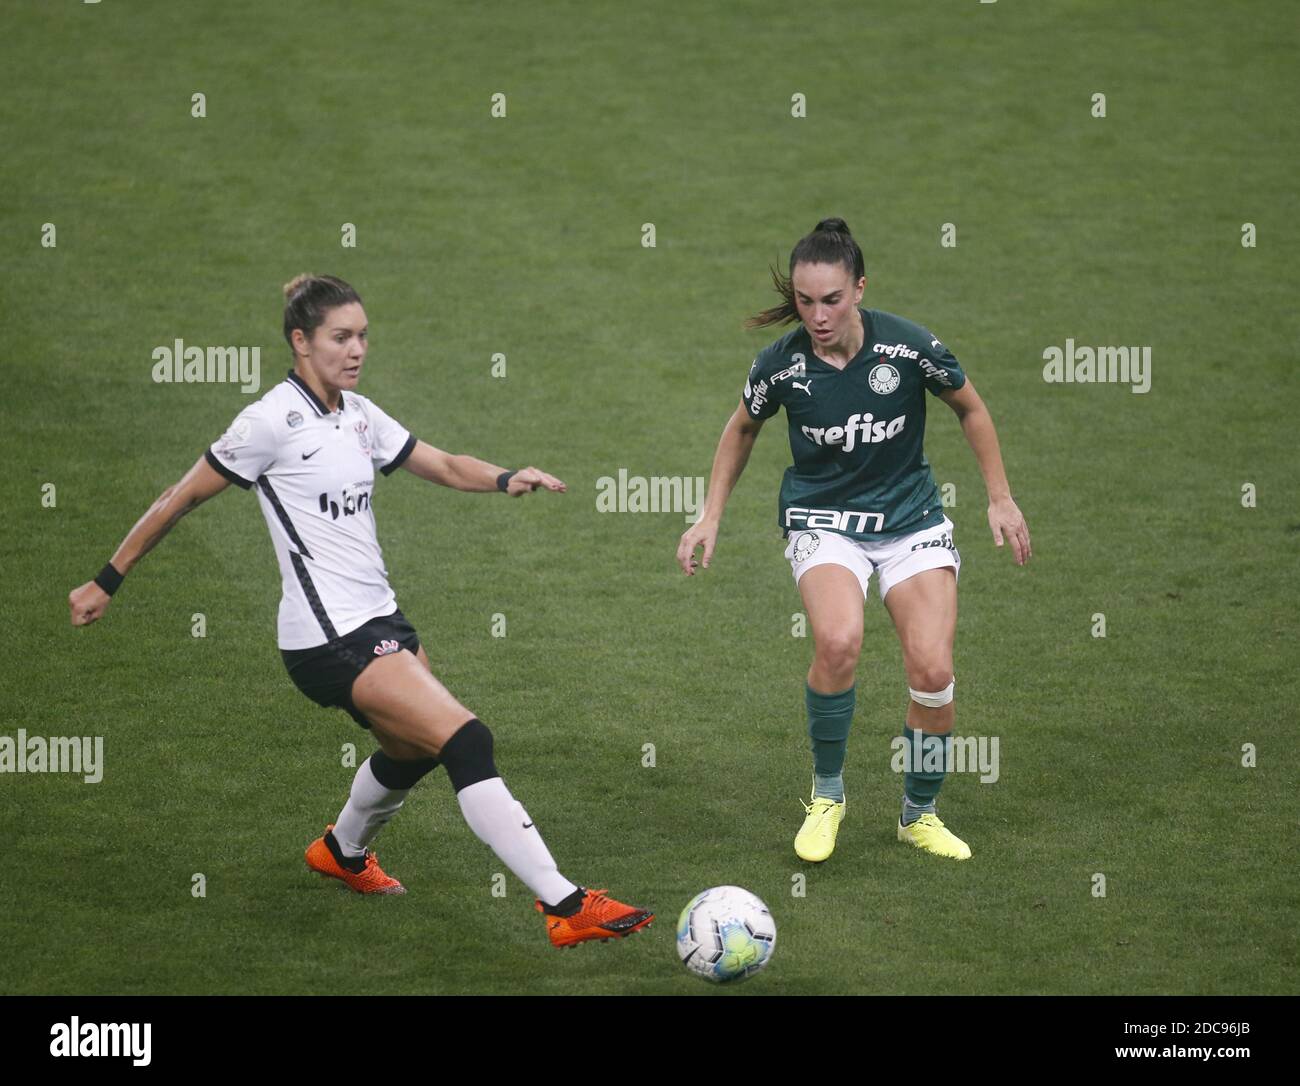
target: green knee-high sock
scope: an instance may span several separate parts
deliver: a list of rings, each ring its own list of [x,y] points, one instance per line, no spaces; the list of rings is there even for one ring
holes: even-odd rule
[[[823,797],[839,802],[845,801],[842,774],[847,744],[856,702],[856,685],[836,694],[822,694],[806,685],[805,698],[808,716],[808,727],[814,766],[814,797]]]
[[[903,730],[906,747],[904,753],[904,795],[901,819],[903,826],[915,821],[923,814],[936,812],[935,802],[945,777],[951,746],[951,734],[938,735],[915,731],[906,724]]]

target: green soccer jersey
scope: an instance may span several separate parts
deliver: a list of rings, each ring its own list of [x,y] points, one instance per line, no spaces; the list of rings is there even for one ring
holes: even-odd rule
[[[755,360],[743,390],[743,401],[751,417],[766,420],[785,407],[793,462],[784,475],[779,497],[779,522],[785,535],[804,528],[832,530],[868,542],[941,524],[944,515],[933,475],[923,451],[927,389],[932,393],[961,388],[967,380],[958,362],[942,343],[921,326],[883,311],[859,309],[865,335],[860,351],[841,371],[815,355],[811,336],[802,324],[762,351]]]

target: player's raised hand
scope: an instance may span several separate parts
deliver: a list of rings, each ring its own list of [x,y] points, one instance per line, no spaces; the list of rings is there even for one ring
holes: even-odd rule
[[[1032,555],[1029,533],[1025,520],[1013,499],[1008,497],[989,502],[988,517],[996,546],[1000,547],[1004,546],[1004,536],[1011,541],[1013,553],[1017,565],[1024,565]]]
[[[83,626],[94,622],[104,614],[111,600],[110,596],[92,580],[71,591],[68,598],[71,614],[71,622],[73,626]]]
[[[511,496],[518,496],[532,492],[540,487],[553,492],[567,492],[567,485],[558,479],[534,467],[530,466],[516,471],[507,484],[507,493]]]
[[[677,551],[677,560],[686,575],[693,575],[698,565],[695,555],[696,548],[703,547],[702,562],[703,569],[709,568],[716,543],[719,526],[717,522],[701,520],[686,530],[681,537]]]

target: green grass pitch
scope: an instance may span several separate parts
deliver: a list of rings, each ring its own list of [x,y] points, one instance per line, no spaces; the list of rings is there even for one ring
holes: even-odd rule
[[[6,140],[0,168],[5,397],[1,734],[103,736],[104,778],[0,774],[0,990],[6,993],[711,993],[675,962],[676,911],[701,888],[737,882],[768,901],[780,930],[773,966],[738,993],[1278,993],[1297,989],[1297,487],[1289,408],[1296,395],[1296,23],[1286,3],[1159,5],[1019,0],[832,5],[808,15],[785,3],[643,6],[604,19],[588,5],[120,4],[11,3],[0,72]],[[939,483],[952,483],[963,568],[956,656],[958,734],[1000,738],[999,781],[950,775],[939,810],[976,853],[967,865],[927,858],[893,840],[901,784],[888,762],[907,699],[897,639],[873,593],[846,776],[849,812],[831,863],[802,866],[791,847],[809,774],[801,689],[812,641],[791,635],[799,603],[774,522],[778,476],[788,460],[783,419],[769,425],[727,511],[714,569],[690,581],[672,563],[683,515],[596,512],[599,476],[703,476],[763,334],[740,328],[770,300],[767,269],[824,215],[846,217],[867,254],[867,304],[921,321],[951,346],[990,406],[1036,554],[1024,570],[992,546],[979,471],[952,414],[931,399],[927,451]],[[232,488],[192,515],[134,572],[99,625],[71,630],[65,600],[250,399],[231,385],[154,383],[150,352],[171,342],[262,347],[261,395],[287,368],[278,288],[301,270],[343,275],[364,295],[373,341],[361,389],[431,444],[559,474],[570,493],[512,502],[429,487],[403,471],[376,484],[376,514],[391,580],[441,679],[494,729],[501,770],[570,877],[658,910],[657,925],[628,943],[553,951],[526,892],[470,834],[443,773],[424,782],[375,845],[408,896],[366,901],[308,874],[300,853],[347,796],[343,744],[370,742],[343,713],[318,709],[290,685],[273,642],[279,576],[255,498]],[[1044,383],[1043,349],[1075,342],[1152,347],[1152,388]]]

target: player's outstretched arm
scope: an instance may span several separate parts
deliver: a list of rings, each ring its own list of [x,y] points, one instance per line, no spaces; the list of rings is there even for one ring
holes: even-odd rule
[[[996,546],[1003,547],[1004,538],[1010,539],[1016,564],[1024,565],[1032,555],[1029,532],[1024,518],[1012,497],[1001,456],[997,435],[990,413],[968,378],[961,389],[939,392],[940,397],[957,415],[965,436],[975,454],[985,481],[989,498],[988,517]]]
[[[419,440],[401,467],[420,477],[436,484],[467,492],[488,492],[500,489],[512,496],[520,496],[540,488],[555,492],[565,492],[568,488],[562,481],[532,466],[512,471],[470,456],[450,454]]]
[[[72,626],[83,626],[95,621],[103,615],[120,580],[165,536],[180,518],[200,504],[228,487],[230,482],[200,458],[181,480],[166,489],[136,523],[113,555],[110,564],[98,577],[74,589],[68,597]],[[109,585],[108,591],[98,581]]]
[[[699,518],[681,537],[676,558],[686,576],[693,575],[699,563],[694,556],[697,548],[703,547],[702,564],[707,570],[712,559],[723,511],[731,493],[746,465],[764,420],[751,418],[743,401],[725,425],[715,454],[706,499]]]

